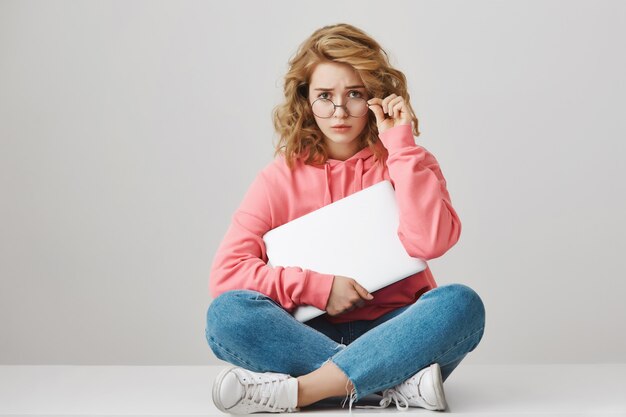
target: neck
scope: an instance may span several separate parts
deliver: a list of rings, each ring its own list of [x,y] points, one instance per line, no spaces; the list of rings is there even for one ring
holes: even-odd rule
[[[326,147],[329,159],[344,161],[348,159],[364,148],[357,139],[353,143],[347,144],[339,144],[333,143],[329,141],[326,142]]]

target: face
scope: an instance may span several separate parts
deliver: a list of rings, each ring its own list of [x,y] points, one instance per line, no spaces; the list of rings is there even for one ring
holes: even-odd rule
[[[344,106],[347,102],[348,98],[357,97],[368,99],[366,90],[361,79],[354,69],[348,64],[329,62],[318,63],[313,72],[309,85],[309,103],[311,104],[319,98],[327,98],[339,106]],[[325,142],[329,151],[329,157],[333,159],[345,160],[359,151],[359,138],[367,124],[370,110],[360,117],[354,117],[348,114],[345,107],[337,107],[333,115],[329,118],[322,118],[314,115],[317,124],[324,136]],[[347,129],[335,129],[335,125],[348,125]]]

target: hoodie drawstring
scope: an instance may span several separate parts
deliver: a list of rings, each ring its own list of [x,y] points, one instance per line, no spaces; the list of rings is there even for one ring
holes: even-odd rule
[[[362,176],[363,178],[363,161],[362,159],[358,159],[356,163],[355,174],[354,187],[353,192],[355,192],[359,191],[363,189]],[[358,190],[357,188],[357,182],[359,186]]]
[[[326,189],[326,190],[324,198],[324,205],[330,204],[332,202],[330,186],[330,163],[326,161],[325,168]]]
[[[363,189],[363,174],[364,166],[363,159],[360,158],[356,160],[355,175],[353,186],[353,193],[354,193]],[[330,204],[332,202],[332,198],[330,185],[331,179],[331,166],[329,162],[325,162],[325,173],[326,189],[324,199],[324,205]]]

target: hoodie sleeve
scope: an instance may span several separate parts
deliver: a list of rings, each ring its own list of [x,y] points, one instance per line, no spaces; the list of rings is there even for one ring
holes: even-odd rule
[[[446,181],[434,156],[424,148],[416,144],[410,124],[395,126],[378,135],[389,154],[386,162],[391,182],[394,186],[399,212],[399,221],[398,236],[410,256],[426,260],[440,257],[458,241],[461,231],[461,222],[451,203],[450,197],[446,187]]]
[[[291,312],[299,305],[311,305],[325,311],[335,275],[321,273],[297,267],[268,266],[265,246],[262,236],[271,229],[271,213],[265,180],[261,171],[249,187],[240,205],[233,214],[231,223],[216,253],[210,270],[209,285],[210,294],[214,299],[226,291],[236,289],[251,289],[267,295]]]

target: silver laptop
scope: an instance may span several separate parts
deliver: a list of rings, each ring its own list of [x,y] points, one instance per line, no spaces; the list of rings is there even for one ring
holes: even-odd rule
[[[394,188],[388,179],[380,182],[291,221],[267,232],[263,237],[270,266],[294,266],[319,272],[353,278],[371,293],[423,270],[427,267],[426,261],[408,256],[397,234],[399,223],[398,211]],[[302,323],[327,312],[310,305],[300,305],[294,311],[294,317]]]

